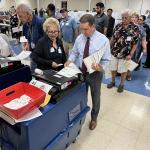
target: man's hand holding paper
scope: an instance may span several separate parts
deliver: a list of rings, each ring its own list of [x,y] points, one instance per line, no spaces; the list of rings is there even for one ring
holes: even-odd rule
[[[102,71],[103,69],[102,65],[98,63],[93,63],[92,65],[92,69],[96,71]]]
[[[101,58],[102,58],[105,51],[106,50],[109,43],[106,43],[104,47],[99,50],[91,55],[83,59],[84,62],[86,66],[89,73],[93,73],[95,71],[101,71],[103,68],[101,64],[100,63]]]

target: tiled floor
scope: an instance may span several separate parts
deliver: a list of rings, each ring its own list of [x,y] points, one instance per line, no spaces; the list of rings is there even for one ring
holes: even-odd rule
[[[131,92],[125,91],[121,94],[116,92],[116,88],[111,89],[107,89],[105,85],[103,83],[102,90],[102,94],[101,109],[100,114],[98,120],[98,124],[97,128],[93,131],[88,130],[88,126],[90,119],[90,113],[87,115],[85,123],[83,126],[82,131],[78,138],[77,139],[76,143],[69,146],[68,150],[149,150],[150,148],[150,97],[147,97],[136,94]],[[90,95],[89,93],[89,104],[91,107],[91,102]]]

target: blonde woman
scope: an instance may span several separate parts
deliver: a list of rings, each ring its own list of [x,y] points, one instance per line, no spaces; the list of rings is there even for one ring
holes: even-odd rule
[[[44,70],[48,70],[51,69],[56,70],[60,70],[63,66],[66,60],[66,58],[64,50],[62,43],[62,42],[59,38],[59,29],[60,29],[58,20],[54,18],[50,17],[45,21],[43,25],[43,29],[45,32],[46,33],[38,42],[34,52],[33,53],[33,59],[37,64],[37,68]]]

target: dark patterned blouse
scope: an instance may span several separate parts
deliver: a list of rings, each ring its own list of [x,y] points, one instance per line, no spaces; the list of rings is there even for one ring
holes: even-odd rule
[[[126,27],[128,28],[124,28],[123,24],[121,23],[117,24],[114,30],[113,37],[113,43],[111,45],[111,52],[113,56],[119,58],[119,59],[123,59],[127,56],[129,55],[133,45],[136,44],[137,44],[139,37],[139,30],[138,26],[137,26],[132,23],[131,23]]]
[[[15,14],[11,14],[10,17],[10,22],[11,28],[16,27],[18,26],[18,22],[19,22],[16,12]]]

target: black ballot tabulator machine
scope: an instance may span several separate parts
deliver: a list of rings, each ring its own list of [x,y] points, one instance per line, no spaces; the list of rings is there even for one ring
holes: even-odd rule
[[[75,86],[80,82],[82,82],[82,74],[78,74],[75,76],[70,77],[70,78],[60,75],[57,74],[57,71],[51,70],[44,70],[42,75],[37,74],[33,74],[33,77],[35,77],[35,79],[49,84],[53,86],[53,87],[49,92],[49,93],[52,97],[51,103],[52,102],[56,103],[55,102],[59,101],[59,98],[57,97],[61,97],[61,94],[64,93],[63,91],[70,91],[68,90]],[[64,92],[66,93],[68,92]]]

